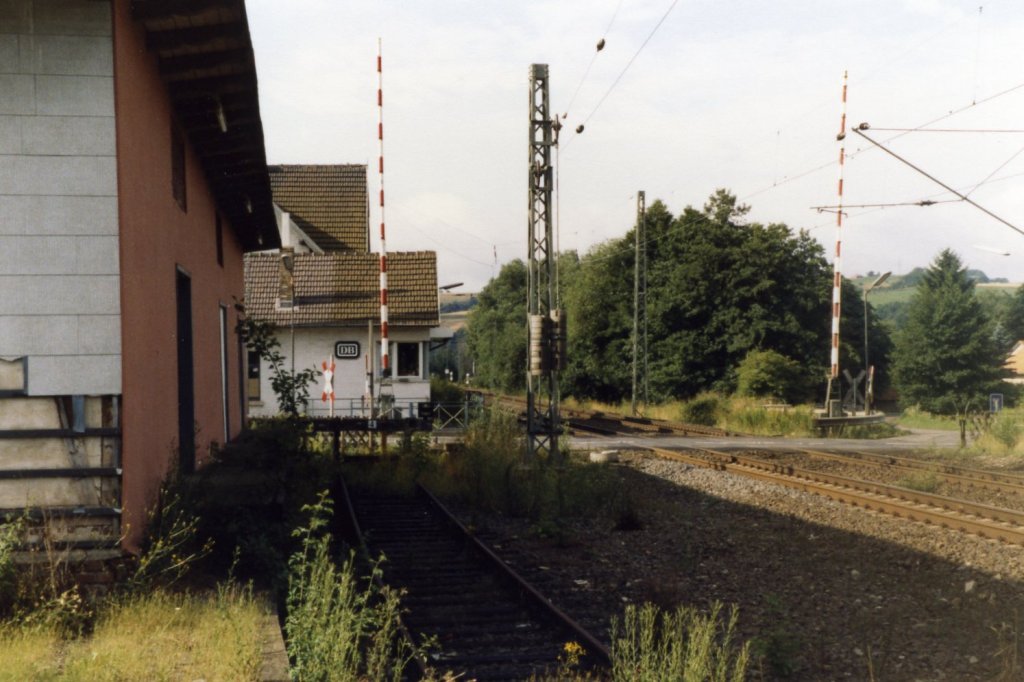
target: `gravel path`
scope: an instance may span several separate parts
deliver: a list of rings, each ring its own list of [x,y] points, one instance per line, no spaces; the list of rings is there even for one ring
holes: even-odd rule
[[[999,679],[1012,665],[1024,666],[1024,549],[845,506],[826,498],[633,452],[617,468],[636,505],[643,527],[635,531],[613,531],[608,520],[570,521],[568,547],[536,536],[526,521],[493,516],[477,520],[481,536],[527,576],[568,586],[572,595],[561,606],[606,637],[607,622],[627,602],[652,601],[666,607],[681,603],[705,606],[716,600],[739,605],[742,636],[755,642],[754,679],[847,680],[1024,680],[1022,668]]]

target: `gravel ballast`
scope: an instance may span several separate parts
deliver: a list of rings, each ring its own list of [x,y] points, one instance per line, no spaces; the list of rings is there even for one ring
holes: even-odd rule
[[[622,454],[615,468],[636,507],[642,528],[617,532],[608,518],[568,520],[565,544],[538,536],[527,521],[494,515],[475,518],[480,537],[532,581],[559,584],[558,593],[571,593],[560,606],[607,640],[610,617],[620,614],[624,603],[651,601],[665,607],[683,603],[705,607],[715,601],[738,605],[742,637],[753,642],[752,679],[957,680],[1023,679],[1021,670],[1009,671],[1024,659],[1024,548],[850,507],[819,496],[635,452]]]

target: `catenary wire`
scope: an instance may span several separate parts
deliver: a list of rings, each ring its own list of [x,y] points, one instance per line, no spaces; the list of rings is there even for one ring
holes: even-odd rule
[[[596,113],[614,90],[626,73],[678,3],[678,0],[673,0],[668,8],[615,79],[588,115],[583,119],[582,126],[585,126]],[[580,135],[577,132],[566,144],[567,146]]]
[[[615,21],[622,4],[622,0],[618,0],[615,10],[609,23],[601,37],[601,42],[594,51],[588,64],[570,100],[569,104],[564,111],[565,116],[571,110],[581,89],[589,74],[598,55],[604,47],[603,40],[608,34]]]
[[[870,142],[885,152],[934,182],[978,209],[1017,232],[1024,235],[1024,231],[1013,224],[972,200],[966,195],[961,193],[925,171],[911,162],[887,148],[881,143],[874,140],[855,127],[851,129],[857,134]]]
[[[897,134],[884,140],[882,144],[891,142],[910,133],[915,132],[968,110],[1024,88],[1024,81],[1015,85],[959,108],[955,109],[913,128],[905,129]],[[739,199],[744,201],[777,188],[784,185],[835,165],[838,161],[832,160],[794,175],[788,176],[768,186],[745,195]],[[848,160],[854,158],[867,149],[873,149],[869,147],[863,150],[858,150],[847,155]]]

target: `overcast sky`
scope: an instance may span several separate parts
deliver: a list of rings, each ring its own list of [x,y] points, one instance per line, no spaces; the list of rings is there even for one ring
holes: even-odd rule
[[[648,203],[661,198],[675,215],[688,205],[700,208],[715,188],[728,188],[752,208],[748,220],[808,229],[833,254],[836,216],[811,209],[837,203],[841,75],[849,71],[848,122],[871,124],[867,134],[1016,227],[1024,229],[1024,132],[888,132],[879,128],[921,128],[1024,131],[1024,4],[1017,0],[774,0],[561,0],[557,2],[478,0],[385,1],[315,0],[249,0],[247,4],[256,57],[269,163],[369,163],[371,196],[376,192],[376,59],[378,35],[383,41],[387,235],[389,250],[437,250],[441,284],[464,281],[463,291],[479,290],[503,262],[527,256],[528,65],[549,64],[552,108],[567,115],[570,129],[586,120],[584,134],[563,134],[560,153],[560,248],[581,250],[625,234],[635,221],[636,191],[645,189]],[[846,139],[844,273],[850,275],[926,266],[942,248],[952,247],[968,265],[1014,281],[1024,280],[1024,236],[963,201],[920,207],[856,208],[860,205],[954,199],[940,186],[852,133]],[[372,245],[378,249],[376,202],[372,202]],[[598,54],[594,46],[603,36],[607,46]]]

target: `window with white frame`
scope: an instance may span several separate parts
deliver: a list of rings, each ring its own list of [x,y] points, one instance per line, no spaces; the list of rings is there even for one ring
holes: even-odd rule
[[[421,352],[422,344],[418,342],[399,342],[394,344],[394,350],[393,355],[395,359],[395,376],[399,377],[414,378],[421,378]]]

